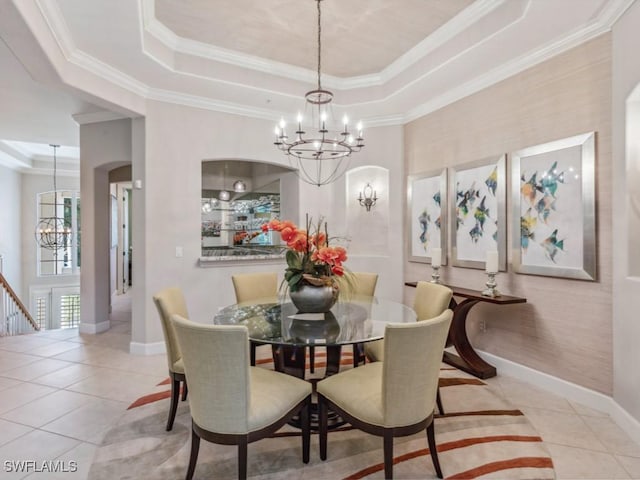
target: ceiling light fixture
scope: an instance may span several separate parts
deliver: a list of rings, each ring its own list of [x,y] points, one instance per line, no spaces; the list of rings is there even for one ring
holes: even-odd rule
[[[219,200],[224,201],[229,201],[230,197],[230,193],[226,190],[226,174],[227,166],[226,162],[225,162],[223,170],[223,183],[222,190],[220,191],[218,196]]]
[[[64,216],[58,216],[59,212],[64,214],[64,202],[58,204],[57,185],[56,181],[57,171],[57,157],[56,152],[60,145],[49,144],[53,149],[53,202],[49,204],[42,202],[40,203],[41,207],[40,218],[35,230],[35,234],[36,240],[39,246],[53,251],[56,262],[57,260],[57,251],[70,246],[72,231],[70,221],[65,220]]]
[[[241,180],[236,180],[233,185],[233,188],[235,192],[245,192],[247,187],[245,182]]]
[[[307,183],[319,186],[333,182],[341,176],[348,167],[348,158],[352,153],[360,151],[364,145],[362,127],[361,122],[356,126],[357,134],[352,134],[349,130],[348,116],[344,115],[341,128],[332,130],[327,127],[331,117],[331,103],[333,99],[333,93],[322,88],[321,81],[321,13],[320,0],[315,0],[317,4],[318,20],[317,44],[318,48],[317,63],[317,88],[306,93],[305,98],[305,110],[310,110],[311,116],[309,131],[314,130],[310,137],[304,136],[308,133],[303,128],[303,114],[298,114],[295,138],[290,141],[286,132],[286,123],[283,118],[275,129],[276,139],[274,143],[279,149],[287,154],[293,167],[297,169],[299,177]]]

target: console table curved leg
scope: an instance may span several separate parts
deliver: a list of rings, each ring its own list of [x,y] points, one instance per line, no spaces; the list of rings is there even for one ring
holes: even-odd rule
[[[444,362],[482,379],[493,377],[496,375],[496,368],[485,361],[479,356],[470,343],[466,331],[466,326],[467,316],[471,308],[481,300],[467,299],[459,304],[455,305],[452,323],[449,334],[451,342],[459,356],[453,354],[449,352],[445,352],[443,358]]]

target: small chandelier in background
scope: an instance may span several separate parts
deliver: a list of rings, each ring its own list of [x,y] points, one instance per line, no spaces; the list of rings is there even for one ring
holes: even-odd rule
[[[236,180],[233,185],[234,192],[245,192],[247,187],[245,182],[241,180]]]
[[[288,155],[292,166],[297,169],[299,177],[307,183],[319,186],[330,183],[338,179],[346,170],[348,166],[348,157],[355,152],[359,152],[364,146],[363,134],[361,122],[356,127],[356,132],[351,133],[348,118],[344,116],[341,127],[337,129],[331,129],[329,124],[332,118],[331,103],[333,99],[333,93],[322,88],[321,81],[321,15],[320,0],[315,0],[317,4],[318,20],[317,44],[318,48],[317,63],[317,88],[305,94],[305,111],[312,116],[308,125],[303,125],[303,116],[299,113],[297,117],[297,125],[294,138],[289,139],[286,128],[286,123],[283,118],[275,129],[275,145]]]
[[[223,172],[223,183],[222,190],[220,191],[218,196],[219,200],[224,201],[229,201],[230,197],[230,193],[226,189],[226,175],[227,165],[225,161]]]
[[[372,206],[376,204],[378,198],[376,192],[368,182],[363,190],[359,193],[358,198],[360,205],[365,207],[367,212],[369,212]]]
[[[54,198],[53,203],[48,206],[53,208],[53,216],[41,216],[35,230],[35,237],[37,242],[40,247],[54,251],[54,256],[57,256],[57,251],[70,246],[72,232],[71,225],[62,217],[58,217],[58,210],[60,206],[64,211],[64,205],[58,203],[56,178],[57,174],[57,157],[56,152],[60,145],[49,144],[53,149],[54,164],[53,171],[53,194]]]

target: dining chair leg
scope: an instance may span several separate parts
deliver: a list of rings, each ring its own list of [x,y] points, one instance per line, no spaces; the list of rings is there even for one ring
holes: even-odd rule
[[[353,346],[353,367],[355,368],[359,366],[361,362],[367,363],[366,362],[366,358],[364,354],[364,344],[360,343],[354,343]]]
[[[181,399],[183,402],[186,401],[188,393],[188,386],[186,380],[182,382],[182,397]]]
[[[256,344],[252,342],[250,342],[250,364],[251,366],[255,366],[256,364]]]
[[[315,348],[312,346],[310,346],[309,349],[310,369],[310,373],[314,373],[315,367]]]
[[[439,414],[442,415],[444,415],[445,411],[444,413],[443,405],[441,399],[440,393],[440,389],[439,387],[437,388],[436,401],[437,405]]]
[[[385,479],[393,479],[393,433],[391,429],[385,429],[383,436],[383,447],[384,463]]]
[[[247,476],[247,445],[248,441],[247,437],[243,437],[240,441],[238,445],[238,476],[239,480],[246,480]]]
[[[190,456],[189,464],[186,476],[186,480],[191,480],[194,474],[198,456],[200,442],[200,438],[192,427],[191,449]]]
[[[430,453],[436,474],[438,478],[442,479],[443,477],[441,469],[439,462],[437,450],[437,446],[435,440],[434,422],[432,421],[427,427],[426,431]]]
[[[180,393],[180,380],[176,379],[172,373],[171,375],[171,399],[169,415],[166,427],[166,431],[171,431],[173,426],[174,421],[177,409],[179,395]]]
[[[326,402],[322,395],[318,395],[319,424],[319,432],[320,454],[320,460],[326,460],[327,456],[327,445],[328,423],[328,407]]]
[[[310,411],[311,397],[309,396],[306,401],[299,415],[300,415],[302,435],[302,451],[303,463],[309,463],[310,455]]]

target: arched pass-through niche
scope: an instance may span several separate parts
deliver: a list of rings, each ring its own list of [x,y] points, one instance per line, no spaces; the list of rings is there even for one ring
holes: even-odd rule
[[[363,166],[349,170],[346,174],[346,205],[347,235],[350,240],[349,250],[353,255],[371,255],[382,256],[389,255],[389,224],[389,170],[383,167],[375,166]],[[378,199],[368,212],[366,207],[360,204],[359,197],[365,195],[364,190],[368,183]]]

